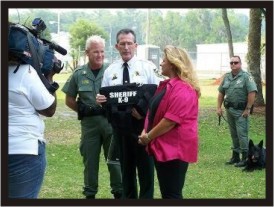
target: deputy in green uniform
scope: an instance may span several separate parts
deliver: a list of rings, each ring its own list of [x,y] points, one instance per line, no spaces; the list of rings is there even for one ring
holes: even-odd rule
[[[232,158],[225,164],[234,164],[235,167],[244,167],[246,164],[246,160],[248,152],[248,143],[249,119],[250,111],[254,103],[257,91],[257,87],[252,76],[247,72],[243,71],[241,67],[242,65],[241,60],[239,56],[232,56],[230,62],[231,72],[225,74],[224,78],[218,89],[219,90],[218,99],[217,112],[218,116],[222,116],[222,109],[221,107],[223,103],[227,113],[227,120],[229,127],[232,140]],[[240,152],[242,154],[242,158],[240,161]]]
[[[66,95],[66,105],[70,108],[78,113],[78,119],[81,120],[81,132],[80,153],[83,158],[84,170],[84,182],[83,193],[87,199],[94,199],[96,194],[98,191],[98,176],[101,147],[103,146],[105,160],[107,159],[112,133],[112,128],[105,116],[103,109],[96,103],[95,99],[96,95],[99,91],[105,68],[103,64],[104,56],[105,40],[98,36],[94,35],[87,39],[86,44],[86,54],[89,60],[89,63],[82,66],[74,71],[74,72],[65,84],[62,90]],[[121,198],[122,192],[121,171],[119,162],[108,162],[108,168],[110,175],[110,180],[111,192],[114,196],[114,198]]]

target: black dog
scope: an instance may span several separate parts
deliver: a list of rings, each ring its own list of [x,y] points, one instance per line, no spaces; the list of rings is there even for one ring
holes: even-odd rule
[[[260,141],[259,144],[255,145],[254,144],[252,140],[250,138],[249,145],[248,155],[246,167],[242,170],[245,171],[250,171],[257,170],[255,169],[262,170],[264,167],[265,169],[266,159],[266,150],[263,146],[263,140]]]

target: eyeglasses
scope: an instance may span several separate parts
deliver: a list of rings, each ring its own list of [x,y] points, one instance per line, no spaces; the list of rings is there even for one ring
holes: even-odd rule
[[[240,62],[234,61],[235,62],[232,61],[231,60],[230,65],[234,64],[235,65],[236,65]]]

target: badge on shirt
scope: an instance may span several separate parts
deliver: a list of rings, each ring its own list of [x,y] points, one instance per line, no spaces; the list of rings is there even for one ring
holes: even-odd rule
[[[85,79],[87,80],[82,80],[82,84],[84,85],[88,85],[89,84],[89,80]]]
[[[238,80],[237,80],[236,84],[239,84],[243,81],[240,79]]]
[[[135,76],[140,76],[140,72],[139,71],[135,71]]]
[[[117,75],[118,74],[114,73],[112,79],[113,80],[117,79]]]

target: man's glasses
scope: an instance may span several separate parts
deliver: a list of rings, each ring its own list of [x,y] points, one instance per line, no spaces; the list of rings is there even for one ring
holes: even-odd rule
[[[231,60],[230,65],[234,64],[235,65],[236,65],[240,62],[234,61],[235,62],[232,61]]]

